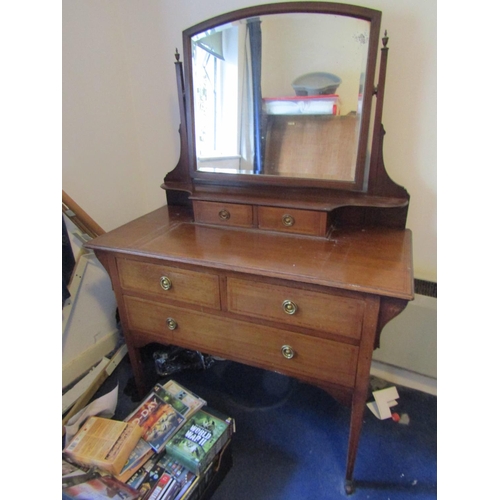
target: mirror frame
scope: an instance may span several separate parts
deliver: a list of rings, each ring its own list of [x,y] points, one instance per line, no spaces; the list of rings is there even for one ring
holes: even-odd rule
[[[287,3],[267,4],[241,9],[220,15],[195,25],[183,31],[184,73],[185,88],[184,93],[186,114],[187,158],[191,180],[198,182],[231,185],[240,185],[263,184],[267,185],[328,188],[356,191],[366,191],[368,163],[367,159],[371,117],[372,102],[375,91],[374,83],[381,23],[381,11],[347,4],[320,2],[285,2]],[[235,174],[204,172],[197,170],[194,112],[192,53],[192,37],[211,28],[244,18],[272,14],[286,14],[289,13],[306,13],[345,16],[370,21],[370,30],[364,95],[362,104],[363,108],[358,143],[354,181],[343,181],[267,175]]]

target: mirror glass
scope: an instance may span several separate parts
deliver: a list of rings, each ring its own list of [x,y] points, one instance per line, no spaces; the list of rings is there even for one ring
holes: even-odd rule
[[[363,115],[364,77],[367,68],[370,31],[370,21],[347,16],[306,13],[284,13],[242,19],[198,33],[191,38],[194,127],[194,141],[196,149],[196,169],[202,172],[279,176],[293,178],[321,179],[351,182],[355,179],[361,120]]]

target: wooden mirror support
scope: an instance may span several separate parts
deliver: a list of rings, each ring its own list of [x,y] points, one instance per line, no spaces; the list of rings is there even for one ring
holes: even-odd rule
[[[188,131],[193,122],[185,101],[190,92],[178,53],[175,61],[181,121],[180,128],[181,151],[178,166],[164,177],[167,203],[164,207],[94,239],[86,245],[94,251],[110,275],[119,308],[122,327],[138,389],[143,395],[147,390],[142,364],[141,348],[150,343],[171,344],[284,374],[320,387],[351,409],[351,416],[345,486],[348,493],[354,490],[353,472],[368,392],[372,351],[378,347],[383,327],[405,308],[414,295],[411,232],[405,228],[409,199],[408,192],[389,178],[384,165],[382,116],[388,48],[386,35],[383,40],[377,85],[373,87],[376,100],[372,126],[371,153],[360,189],[341,189],[337,183],[318,183],[303,179],[287,179],[264,176],[240,178],[227,175],[200,176],[193,167],[194,150],[189,150]],[[267,6],[258,6],[249,11],[255,14],[266,12]],[[312,10],[325,4],[299,2]],[[298,4],[277,3],[284,12]],[[360,8],[348,6],[355,13]]]

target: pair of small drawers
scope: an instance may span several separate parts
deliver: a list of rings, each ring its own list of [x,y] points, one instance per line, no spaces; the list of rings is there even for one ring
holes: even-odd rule
[[[360,339],[364,304],[364,300],[234,277],[220,278],[218,274],[123,259],[118,259],[118,268],[129,327],[133,331],[145,332],[173,344],[222,356],[296,376],[320,380],[325,377],[342,385],[351,386],[354,382],[358,346],[335,340],[339,335],[353,339]],[[322,332],[318,337],[302,333],[301,329]],[[260,324],[256,325],[251,319],[258,319]],[[287,325],[295,327],[288,330]]]
[[[246,228],[254,228],[314,236],[325,236],[327,229],[327,213],[318,211],[251,205],[213,202],[194,200],[193,204],[194,214],[196,222]]]

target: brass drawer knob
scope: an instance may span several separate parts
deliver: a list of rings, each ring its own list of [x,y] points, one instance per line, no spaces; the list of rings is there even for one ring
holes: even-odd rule
[[[218,214],[220,219],[224,221],[226,221],[230,219],[230,213],[228,210],[224,209],[222,209]]]
[[[284,214],[282,217],[282,222],[285,227],[290,227],[294,225],[295,221],[294,217],[289,214]]]
[[[298,308],[298,307],[293,301],[289,300],[286,300],[282,303],[282,307],[285,313],[291,315],[295,314]]]
[[[163,290],[168,290],[172,287],[172,283],[170,279],[166,276],[162,276],[160,279],[160,285]]]
[[[167,328],[171,330],[175,330],[177,327],[178,326],[176,321],[172,318],[167,318],[166,322]]]
[[[292,347],[288,345],[283,345],[281,349],[282,355],[287,359],[291,359],[294,357],[295,353]]]

